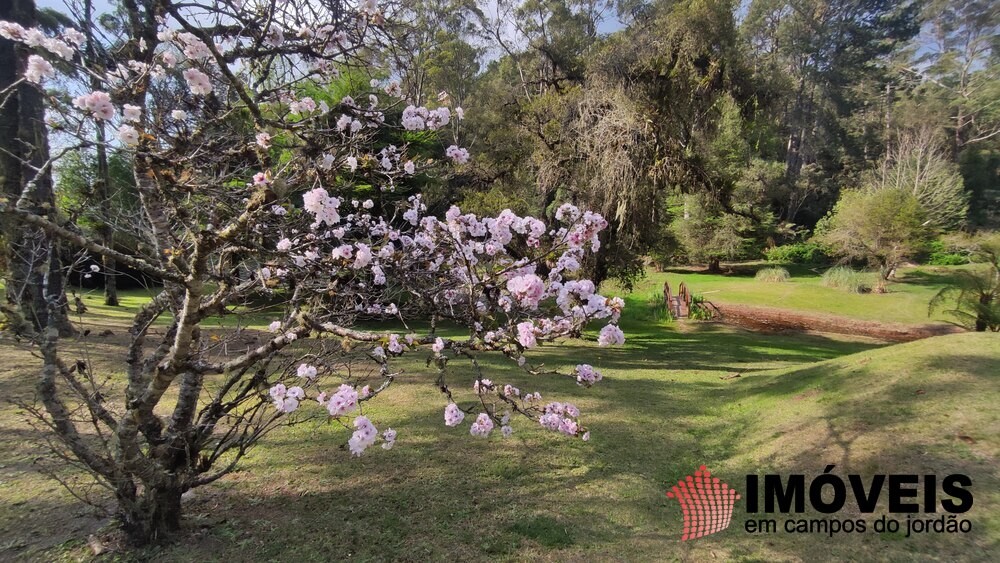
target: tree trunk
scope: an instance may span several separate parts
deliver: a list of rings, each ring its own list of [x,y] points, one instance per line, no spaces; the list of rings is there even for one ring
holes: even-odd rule
[[[23,81],[17,88],[15,95],[9,97],[0,116],[0,148],[5,156],[0,162],[5,196],[40,215],[55,214],[55,202],[50,169],[47,165],[49,154],[43,95],[35,85]],[[25,329],[30,328],[39,333],[50,324],[48,299],[54,299],[59,305],[54,311],[53,326],[57,327],[61,336],[69,336],[76,333],[69,319],[58,244],[50,243],[48,236],[41,229],[24,227],[13,217],[4,217],[7,248],[8,273],[6,292],[8,310],[16,309]],[[7,40],[0,38],[0,91],[9,87],[25,69],[28,52]],[[17,22],[25,27],[34,27],[36,22],[34,0],[15,0],[0,4],[0,19]]]
[[[801,153],[803,140],[805,133],[805,122],[806,118],[805,105],[805,78],[799,80],[798,88],[790,119],[790,130],[787,141],[785,158],[786,164],[786,177],[790,182],[794,182],[800,176],[802,165]]]
[[[18,333],[31,332],[33,323],[24,317],[20,305],[22,298],[21,292],[27,275],[24,261],[18,258],[18,250],[20,239],[18,222],[13,215],[2,216],[5,259],[6,265],[4,311],[11,329]],[[2,196],[13,202],[21,195],[21,165],[18,157],[20,150],[17,142],[19,109],[17,95],[10,95],[0,106],[0,185],[3,191]],[[14,42],[0,36],[0,91],[8,89],[17,79],[17,55]],[[13,4],[3,3],[0,6],[0,19],[14,20]]]
[[[985,332],[989,326],[989,320],[987,312],[992,301],[992,295],[984,294],[980,296],[979,302],[981,306],[977,314],[975,325],[975,330],[978,332]]]
[[[720,258],[716,257],[710,257],[707,272],[714,274],[721,274],[721,267]]]
[[[129,543],[134,546],[144,546],[164,539],[180,529],[181,521],[181,504],[182,488],[174,484],[168,486],[146,489],[137,498],[131,485],[122,489],[118,493],[119,512],[118,516]]]

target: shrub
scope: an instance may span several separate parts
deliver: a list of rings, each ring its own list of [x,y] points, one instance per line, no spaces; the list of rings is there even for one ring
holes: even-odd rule
[[[791,277],[787,269],[780,267],[768,267],[757,271],[755,275],[755,280],[765,282],[783,282],[788,281]]]
[[[969,257],[965,254],[954,252],[941,240],[935,240],[928,244],[928,254],[924,262],[929,265],[940,266],[947,266],[969,264]]]
[[[767,260],[771,262],[805,264],[817,264],[830,262],[830,258],[821,245],[813,242],[802,242],[774,247],[765,251],[765,256]]]
[[[714,305],[707,301],[703,296],[695,294],[693,295],[689,314],[689,319],[694,320],[712,320],[715,316],[713,309]]]
[[[854,270],[845,266],[836,266],[826,271],[823,275],[821,283],[825,286],[840,289],[852,293],[868,293],[872,289],[865,274]]]
[[[662,293],[657,292],[647,302],[652,320],[662,322],[669,322],[674,320],[673,316]]]
[[[971,330],[1000,332],[1000,234],[995,233],[978,236],[961,244],[976,265],[972,268],[959,271],[954,282],[940,291],[930,302],[928,315],[937,310],[943,310],[955,319],[954,323]]]
[[[875,190],[868,189],[844,191],[829,218],[821,239],[824,244],[828,245],[839,255],[851,260],[864,260],[870,265],[878,268],[882,279],[887,280],[892,277],[899,264],[915,255],[925,246],[930,230],[927,225],[927,217],[918,200],[913,194],[901,188],[884,188]]]

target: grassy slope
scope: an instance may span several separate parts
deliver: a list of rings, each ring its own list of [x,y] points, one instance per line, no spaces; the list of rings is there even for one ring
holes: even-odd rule
[[[197,555],[227,559],[257,556],[320,560],[327,557],[468,559],[534,557],[550,559],[703,560],[718,556],[749,560],[815,560],[819,549],[829,559],[939,560],[996,560],[1000,535],[997,458],[1000,453],[1000,425],[995,411],[996,377],[990,367],[1000,364],[1000,342],[995,335],[962,334],[880,349],[815,337],[767,342],[751,334],[704,326],[662,338],[666,346],[654,347],[640,334],[622,351],[566,347],[546,354],[551,365],[581,359],[600,361],[610,378],[586,394],[563,382],[532,382],[512,374],[508,378],[524,388],[538,388],[550,398],[575,398],[595,433],[591,443],[571,442],[521,425],[514,440],[474,440],[462,429],[444,429],[435,392],[417,375],[374,412],[374,418],[402,431],[397,449],[351,460],[339,448],[347,433],[319,425],[304,425],[275,436],[252,456],[246,471],[197,500],[191,508],[195,515],[219,504],[234,509],[222,525],[213,520],[200,543],[172,548],[158,554],[174,561]],[[741,517],[728,532],[686,544],[679,541],[679,509],[663,496],[668,484],[704,463],[739,488],[746,473],[817,473],[834,462],[838,473],[967,473],[975,482],[976,506],[968,516],[977,527],[971,536],[903,538],[870,534],[830,539],[820,536],[749,537],[741,529]],[[844,347],[863,351],[804,367],[795,364],[846,351]],[[744,370],[741,379],[719,380],[732,369]],[[713,353],[705,352],[708,342],[721,344]],[[956,438],[970,436],[974,445]]]
[[[759,282],[753,279],[753,268],[739,275],[712,275],[681,270],[659,273],[651,273],[634,289],[633,298],[637,301],[645,301],[654,295],[661,293],[664,281],[668,281],[675,293],[680,282],[685,282],[692,291],[703,295],[712,302],[755,305],[845,316],[859,319],[911,324],[923,324],[947,319],[942,313],[927,317],[927,304],[940,288],[954,276],[955,267],[924,267],[903,269],[899,274],[897,283],[890,283],[888,294],[853,294],[820,285],[820,272],[801,267],[789,267],[793,276],[788,282],[778,283]],[[762,263],[760,267],[770,266]]]
[[[164,560],[333,559],[512,559],[526,556],[548,559],[712,559],[815,560],[820,553],[831,558],[910,560],[916,555],[943,560],[997,560],[1000,506],[997,495],[1000,426],[993,408],[997,395],[995,366],[1000,364],[1000,339],[995,335],[965,334],[882,348],[870,341],[819,335],[762,335],[714,324],[652,325],[634,308],[625,327],[629,339],[624,349],[600,349],[591,344],[544,347],[535,358],[557,367],[585,361],[603,369],[607,379],[589,392],[569,381],[526,377],[497,359],[486,359],[493,378],[579,405],[595,437],[588,443],[563,440],[522,420],[513,439],[473,439],[464,427],[448,430],[441,422],[441,399],[418,360],[369,414],[379,427],[392,426],[401,432],[396,449],[351,459],[342,448],[349,433],[316,420],[274,433],[249,457],[243,471],[198,492],[187,502],[189,534],[182,543],[144,553]],[[975,479],[976,506],[968,516],[977,526],[972,536],[903,539],[873,535],[828,539],[818,536],[749,537],[740,530],[741,520],[723,534],[681,543],[679,509],[663,495],[668,485],[704,462],[737,488],[746,473],[818,473],[827,463],[837,463],[837,473],[965,472]],[[34,461],[42,451],[40,434],[24,425],[16,408],[5,404],[0,411],[0,447],[6,460],[0,467],[0,558],[73,559],[88,551],[82,540],[94,526],[73,498],[34,472]],[[31,379],[25,370],[35,359],[0,346],[0,379],[12,399],[31,395]],[[99,338],[90,353],[95,366],[119,370],[121,349]],[[464,364],[454,362],[454,377],[469,377]],[[742,372],[740,379],[720,380],[730,372]]]

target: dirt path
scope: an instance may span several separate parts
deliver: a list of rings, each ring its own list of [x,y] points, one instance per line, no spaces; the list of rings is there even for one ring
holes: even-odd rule
[[[721,321],[753,330],[772,331],[815,331],[842,334],[865,336],[893,342],[906,342],[939,335],[962,332],[959,327],[941,323],[935,323],[920,325],[910,325],[859,320],[831,315],[799,312],[773,308],[733,304],[715,304],[722,315]]]

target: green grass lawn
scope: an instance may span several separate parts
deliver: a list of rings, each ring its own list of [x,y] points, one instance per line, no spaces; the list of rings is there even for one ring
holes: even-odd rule
[[[932,297],[955,277],[955,273],[964,267],[941,267],[927,266],[903,268],[884,294],[855,294],[821,285],[822,268],[802,266],[787,266],[793,275],[789,281],[780,283],[761,282],[754,279],[755,269],[771,266],[765,262],[739,265],[735,274],[716,275],[681,269],[650,273],[628,294],[611,282],[603,290],[610,295],[623,295],[628,304],[625,322],[634,321],[640,326],[654,319],[650,309],[650,301],[662,292],[663,282],[668,281],[675,293],[680,282],[685,282],[692,291],[714,302],[762,306],[847,317],[857,319],[909,324],[922,324],[948,321],[948,316],[940,312],[928,317],[928,305]],[[152,296],[156,290],[135,289],[120,291],[121,308],[104,306],[102,289],[92,289],[80,293],[92,313],[103,318],[126,322],[137,308]],[[218,327],[230,328],[239,324],[260,329],[283,314],[279,307],[261,307],[244,316],[234,315],[211,321]],[[165,316],[158,321],[163,325],[168,320]]]
[[[854,294],[821,285],[822,269],[788,266],[792,276],[788,282],[763,282],[754,280],[754,270],[771,264],[741,266],[739,273],[731,275],[714,275],[679,269],[650,274],[636,286],[628,304],[633,306],[633,310],[642,310],[653,296],[661,294],[664,281],[669,282],[674,293],[681,281],[685,282],[691,291],[713,302],[765,306],[800,311],[843,316],[857,319],[909,324],[925,324],[929,322],[948,320],[942,312],[928,317],[928,304],[933,296],[953,278],[958,267],[941,267],[925,266],[900,269],[896,280],[888,285],[888,294]]]
[[[511,439],[470,437],[467,422],[456,429],[443,426],[444,403],[420,357],[403,362],[404,376],[366,413],[380,429],[391,426],[400,432],[394,450],[373,449],[355,459],[345,449],[348,431],[318,419],[272,433],[232,476],[195,492],[186,502],[186,532],[178,541],[135,554],[112,556],[167,561],[328,560],[732,560],[755,561],[871,560],[987,561],[1000,559],[1000,417],[996,412],[1000,338],[994,334],[959,334],[892,346],[866,339],[816,334],[760,334],[715,323],[646,321],[637,309],[665,276],[656,273],[629,298],[633,310],[623,324],[628,339],[625,347],[606,349],[585,341],[542,347],[533,358],[555,368],[589,362],[603,371],[606,379],[588,391],[568,380],[527,376],[496,356],[483,358],[489,378],[579,406],[593,436],[590,442],[566,440],[522,419]],[[892,534],[754,536],[742,531],[746,515],[738,503],[735,520],[728,531],[681,543],[681,512],[665,494],[670,485],[702,464],[742,492],[746,473],[819,474],[830,463],[838,475],[898,473],[965,473],[974,479],[975,507],[965,516],[975,524],[971,534],[904,538]],[[11,402],[0,408],[0,560],[78,560],[90,556],[86,538],[107,523],[37,471],[45,434],[25,424],[24,411]],[[824,289],[799,276],[776,290],[749,279],[685,274],[696,293],[713,287],[745,296],[751,303],[790,307],[787,300],[766,302],[783,291],[811,293]],[[4,342],[0,347],[0,378],[10,400],[31,398],[34,357]],[[879,296],[838,296],[877,299],[858,317],[908,321],[887,305],[934,292],[914,283],[912,289]],[[104,372],[120,372],[122,349],[106,340],[91,339],[90,360]],[[471,402],[472,371],[458,359],[450,367],[460,403]],[[122,321],[95,305],[87,320],[114,326]],[[823,305],[799,295],[802,310],[822,310]],[[838,302],[827,312],[850,316],[852,310]]]

